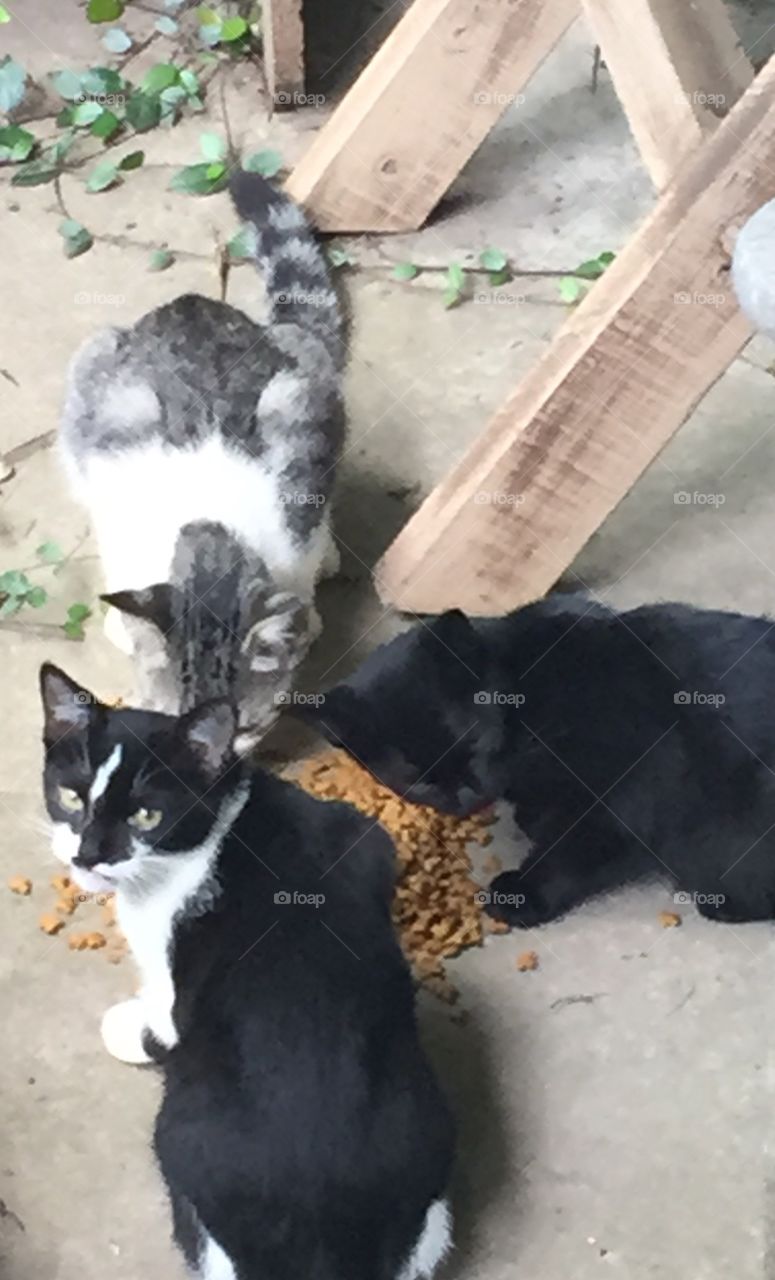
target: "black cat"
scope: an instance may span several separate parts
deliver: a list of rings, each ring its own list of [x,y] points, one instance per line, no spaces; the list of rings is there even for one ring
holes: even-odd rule
[[[249,774],[233,753],[236,717],[227,701],[213,701],[179,719],[133,709],[109,710],[54,667],[44,666],[41,677],[45,719],[45,793],[62,857],[68,843],[73,875],[88,889],[115,889],[118,917],[142,974],[141,994],[106,1013],[102,1032],[109,1051],[129,1062],[160,1061],[165,1072],[164,1096],[155,1129],[155,1152],[169,1191],[177,1241],[194,1273],[204,1280],[413,1280],[430,1276],[450,1245],[450,1217],[445,1198],[453,1147],[451,1119],[418,1041],[411,977],[390,923],[394,852],[385,832],[344,804],[321,802],[263,771]]]
[[[649,876],[667,877],[709,918],[731,922],[773,918],[775,909],[775,624],[765,618],[691,608],[680,604],[649,605],[619,614],[582,596],[555,596],[497,620],[470,621],[457,610],[415,627],[371,654],[353,676],[326,694],[323,703],[294,709],[369,768],[381,781],[408,798],[459,815],[503,797],[514,804],[516,820],[533,844],[522,868],[499,875],[491,887],[490,913],[514,925],[533,926],[556,918],[594,894]]]

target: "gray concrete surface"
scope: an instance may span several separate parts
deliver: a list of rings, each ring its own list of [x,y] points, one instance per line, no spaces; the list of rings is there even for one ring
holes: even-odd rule
[[[528,937],[497,938],[449,966],[469,1020],[455,1023],[446,1007],[422,998],[422,1025],[460,1116],[462,1136],[457,1190],[458,1248],[448,1280],[554,1280],[615,1274],[630,1280],[748,1280],[775,1272],[772,1229],[772,971],[775,937],[768,925],[715,926],[686,910],[682,928],[663,930],[657,916],[673,899],[655,886],[601,901]],[[343,464],[336,526],[345,551],[343,579],[325,588],[325,632],[305,677],[310,687],[332,680],[401,623],[377,605],[368,569],[418,499],[462,452],[512,383],[535,359],[564,317],[553,280],[519,280],[510,306],[469,302],[452,312],[441,307],[438,274],[401,286],[374,264],[410,257],[428,265],[473,259],[485,243],[504,248],[522,268],[562,268],[624,241],[653,198],[609,85],[589,93],[590,34],[577,26],[470,165],[429,230],[398,241],[354,240],[351,252],[363,266],[347,278],[354,320],[348,391],[351,437]],[[167,1208],[147,1143],[159,1085],[153,1074],[108,1060],[97,1038],[101,1011],[133,988],[130,963],[111,968],[100,953],[73,954],[35,929],[53,872],[41,803],[37,667],[49,657],[105,695],[128,689],[129,668],[92,623],[83,645],[65,640],[57,628],[69,601],[95,598],[100,575],[84,515],[70,502],[50,448],[32,448],[0,491],[0,569],[25,566],[41,541],[54,538],[75,555],[59,578],[43,573],[53,601],[30,621],[0,623],[3,714],[0,736],[0,1010],[0,1255],[6,1280],[119,1280],[182,1275],[168,1242]],[[225,200],[192,201],[165,190],[170,166],[194,160],[204,117],[144,140],[150,163],[116,191],[89,197],[68,177],[62,191],[71,210],[101,233],[126,237],[70,262],[61,255],[51,188],[3,192],[2,449],[9,450],[54,428],[67,358],[81,339],[100,325],[124,322],[184,288],[216,291],[212,235],[233,225]],[[756,339],[585,550],[569,574],[619,603],[668,598],[772,612],[775,599],[775,391],[770,344]],[[75,4],[21,0],[1,45],[36,71],[94,60],[98,47]],[[315,117],[267,119],[257,76],[238,69],[226,94],[233,128],[248,145],[276,144],[290,160],[305,146]],[[141,242],[167,243],[189,253],[162,275],[147,274]],[[742,15],[749,44],[773,23],[772,7],[747,4]],[[259,307],[259,291],[248,269],[233,274],[233,297],[250,310]],[[519,856],[520,839],[502,823],[493,848],[507,861]],[[31,899],[14,897],[1,886],[13,874],[28,874],[36,884]],[[722,494],[724,505],[675,504],[676,491]],[[540,954],[537,972],[518,974],[514,958],[527,944]],[[274,752],[299,748],[281,729]],[[150,19],[136,10],[130,20],[140,32]]]

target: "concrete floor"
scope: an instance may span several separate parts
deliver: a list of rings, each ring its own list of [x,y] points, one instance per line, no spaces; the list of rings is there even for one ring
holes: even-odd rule
[[[422,998],[422,1024],[462,1122],[457,1249],[448,1280],[590,1279],[610,1271],[628,1279],[747,1280],[775,1273],[770,1122],[774,1086],[771,1017],[775,936],[770,926],[719,927],[687,911],[680,929],[662,930],[657,912],[673,904],[669,893],[653,887],[599,902],[528,937],[497,938],[449,966],[470,1019],[453,1023],[448,1008]],[[520,373],[529,368],[565,315],[552,280],[518,282],[522,303],[442,309],[437,275],[400,286],[374,265],[408,257],[428,265],[473,259],[485,243],[504,248],[522,268],[565,267],[623,243],[653,198],[608,83],[589,93],[591,37],[578,26],[469,166],[433,227],[415,236],[351,246],[362,268],[348,276],[355,325],[348,389],[351,429],[337,510],[345,577],[325,590],[326,630],[306,677],[309,685],[333,680],[400,623],[378,607],[368,569],[413,506],[464,449]],[[73,954],[35,929],[53,867],[42,821],[36,668],[49,657],[105,695],[128,689],[129,668],[92,623],[83,645],[64,640],[56,626],[71,600],[94,600],[100,578],[84,515],[70,502],[50,448],[22,449],[14,478],[0,488],[0,569],[27,566],[38,543],[52,538],[76,553],[60,577],[42,574],[54,601],[32,619],[0,623],[5,725],[0,740],[1,882],[20,872],[36,882],[31,900],[0,891],[0,996],[5,1036],[0,1061],[0,1251],[4,1280],[119,1280],[182,1275],[168,1242],[167,1209],[147,1144],[159,1086],[153,1074],[122,1067],[105,1056],[97,1039],[100,1012],[132,989],[131,964],[109,967],[102,954]],[[144,139],[150,162],[116,191],[89,197],[68,177],[63,192],[72,212],[100,232],[128,238],[69,262],[61,255],[51,189],[2,190],[4,312],[2,449],[11,451],[55,427],[66,360],[82,338],[101,325],[126,322],[187,287],[216,292],[212,231],[233,225],[224,197],[199,202],[166,192],[169,165],[194,161],[204,118]],[[673,597],[716,606],[772,612],[775,595],[775,396],[769,344],[757,338],[584,551],[570,574],[619,604]],[[35,71],[105,60],[77,8],[51,0],[19,0],[2,46]],[[227,94],[233,129],[248,146],[277,145],[289,161],[304,148],[316,118],[266,120],[251,73],[238,71]],[[189,252],[164,274],[147,274],[146,240]],[[233,277],[233,299],[256,311],[260,292],[249,269]],[[750,43],[774,20],[770,8],[748,4],[742,16]],[[675,505],[676,490],[722,493],[717,508]],[[518,974],[514,957],[529,944],[541,955],[537,972]],[[506,861],[517,856],[521,844],[503,825],[494,847]],[[150,21],[136,10],[135,30]]]

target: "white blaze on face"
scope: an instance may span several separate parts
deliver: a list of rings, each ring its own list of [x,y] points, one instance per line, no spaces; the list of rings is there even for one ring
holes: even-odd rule
[[[89,800],[92,807],[105,792],[112,777],[120,765],[123,752],[122,746],[118,744],[103,763],[97,768],[89,793]]]

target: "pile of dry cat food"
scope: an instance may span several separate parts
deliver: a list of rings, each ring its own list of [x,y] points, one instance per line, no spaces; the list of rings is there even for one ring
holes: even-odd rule
[[[483,914],[480,887],[472,877],[472,863],[466,846],[470,840],[484,846],[490,843],[491,814],[479,814],[462,820],[400,799],[342,751],[330,750],[313,757],[292,772],[293,779],[307,791],[321,798],[346,801],[365,814],[378,819],[394,840],[400,867],[394,906],[394,919],[405,952],[418,978],[439,996],[453,1002],[457,993],[446,979],[442,960],[458,955],[465,948],[481,944],[485,932],[508,932],[508,926],[492,921]],[[495,859],[490,859],[490,872],[498,869]]]
[[[115,924],[115,909],[113,895],[94,895],[85,893],[65,875],[57,875],[49,883],[54,896],[49,908],[39,915],[38,927],[46,936],[62,936],[71,951],[103,950],[109,962],[120,963],[127,951],[127,943]],[[32,880],[22,876],[13,876],[8,883],[8,888],[18,896],[31,897],[33,892]]]

